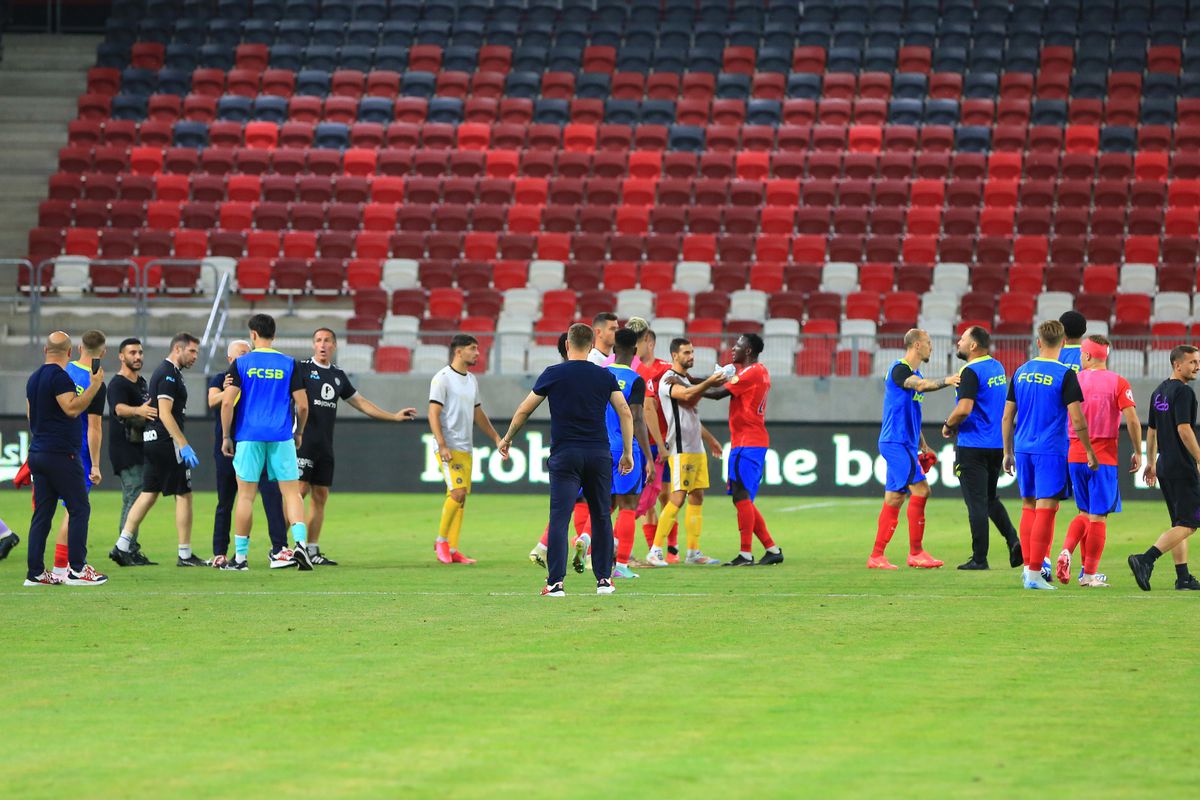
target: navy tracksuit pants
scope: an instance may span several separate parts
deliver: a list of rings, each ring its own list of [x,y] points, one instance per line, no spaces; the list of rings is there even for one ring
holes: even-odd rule
[[[228,555],[231,533],[231,521],[237,494],[237,481],[232,460],[217,451],[214,456],[218,500],[214,516],[213,539],[213,555]],[[287,526],[282,507],[282,497],[277,482],[268,481],[265,470],[259,484],[259,491],[265,512],[272,553],[277,552],[287,546]]]
[[[589,506],[592,528],[592,557],[593,571],[597,580],[610,578],[613,564],[613,538],[611,516],[611,489],[613,462],[609,448],[593,449],[566,448],[551,454],[548,460],[550,480],[550,508],[547,552],[548,586],[563,581],[566,573],[568,548],[568,531],[577,499],[581,491]]]
[[[59,453],[36,452],[28,454],[28,462],[33,482],[34,508],[30,524],[27,557],[27,577],[32,581],[45,571],[44,555],[55,511],[61,498],[70,516],[68,530],[68,556],[71,569],[81,572],[87,561],[87,542],[90,507],[84,470],[78,453],[67,454]]]

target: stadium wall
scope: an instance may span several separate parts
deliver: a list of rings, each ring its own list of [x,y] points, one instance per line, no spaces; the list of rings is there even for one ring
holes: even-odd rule
[[[877,449],[878,424],[790,423],[783,422],[770,424],[772,444],[767,460],[762,494],[803,497],[838,496],[878,497],[883,488],[884,466]],[[361,419],[339,421],[335,442],[337,461],[335,485],[338,491],[441,493],[445,484],[435,460],[437,449],[425,424],[394,424]],[[542,493],[548,484],[549,431],[547,422],[536,421],[520,434],[507,463],[477,434],[473,482],[478,491],[508,493]],[[24,417],[0,417],[0,481],[9,481],[26,456],[29,434]],[[188,438],[202,461],[193,478],[197,490],[213,490],[213,425],[211,419],[197,419],[187,426]],[[926,426],[925,437],[938,452],[939,462],[929,474],[936,492],[958,493],[958,482],[953,473],[954,447],[940,437],[940,426]],[[1146,491],[1145,485],[1122,470],[1122,493],[1131,500]],[[721,493],[724,480],[719,462],[710,458],[712,492]],[[1004,497],[1016,498],[1014,480],[1004,475],[1000,484]],[[1122,439],[1122,463],[1128,462],[1128,444]],[[112,480],[101,483],[100,490],[120,488]],[[492,421],[502,430],[507,421],[497,418]],[[106,452],[102,470],[107,475],[109,468]]]

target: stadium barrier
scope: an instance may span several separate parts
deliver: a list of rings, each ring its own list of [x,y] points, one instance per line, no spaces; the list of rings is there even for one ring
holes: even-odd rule
[[[768,423],[771,440],[761,493],[766,495],[803,497],[880,497],[886,468],[877,451],[878,424]],[[335,444],[337,463],[335,490],[384,493],[445,493],[444,479],[436,462],[436,446],[425,422],[401,425],[348,418],[338,422]],[[504,461],[489,443],[476,446],[473,475],[474,491],[488,493],[546,493],[549,477],[546,465],[550,444],[548,422],[531,422],[512,446],[510,461]],[[0,481],[9,481],[27,455],[29,434],[23,417],[4,417],[0,419]],[[925,430],[926,439],[936,450],[939,460],[928,475],[936,495],[958,497],[959,485],[953,469],[954,446],[940,435],[940,426],[928,425]],[[214,487],[212,418],[190,420],[186,430],[190,442],[202,461],[192,477],[195,489],[210,492]],[[1152,496],[1139,477],[1120,469],[1124,497]],[[723,495],[725,486],[721,462],[710,458],[710,494]],[[1013,478],[1003,475],[1000,485],[1002,495],[1010,500],[1017,496]],[[1122,434],[1120,442],[1120,464],[1129,463],[1128,443]],[[97,490],[119,490],[118,482],[105,480]],[[502,431],[509,420],[496,418],[493,422]],[[106,457],[101,469],[107,476],[109,464]],[[379,467],[384,464],[394,465],[390,470]]]

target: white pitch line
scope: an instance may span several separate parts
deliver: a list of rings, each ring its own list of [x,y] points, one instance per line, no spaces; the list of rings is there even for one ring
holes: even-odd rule
[[[329,591],[271,591],[163,592],[105,591],[73,592],[58,590],[49,590],[76,597],[142,597],[273,596],[290,597],[302,596],[353,597],[362,596],[401,597],[539,597],[538,593],[529,591],[513,592],[446,592],[424,591],[401,592]],[[747,597],[784,599],[789,598],[862,599],[961,600],[997,599],[1016,596],[1022,590],[1014,589],[1003,594],[987,593],[957,594],[832,593],[828,592],[755,592],[732,595],[727,593],[619,591],[615,596],[661,598],[710,598]],[[0,592],[1,597],[39,597],[48,591]],[[1148,599],[1142,594],[1132,595],[1110,595],[1115,598],[1141,601]],[[1095,593],[1065,592],[1057,596],[1079,598]],[[569,597],[592,597],[589,592],[568,592]]]
[[[819,509],[846,506],[874,505],[879,501],[873,500],[851,500],[819,502],[785,507],[777,510],[780,512],[790,512]]]

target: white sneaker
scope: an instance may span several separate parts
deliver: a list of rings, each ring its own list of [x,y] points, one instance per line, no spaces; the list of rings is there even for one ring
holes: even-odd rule
[[[546,553],[545,549],[540,543],[531,550],[528,557],[530,562],[543,569],[547,567],[545,559]]]
[[[271,569],[276,569],[292,567],[296,566],[295,556],[292,550],[287,548],[283,548],[277,552],[269,554],[269,565]]]
[[[646,558],[646,562],[649,566],[656,567],[667,567],[669,565],[665,558],[661,549],[655,548],[650,550]]]
[[[104,575],[95,571],[91,565],[85,565],[81,571],[77,572],[69,569],[65,582],[67,586],[95,586],[102,585],[107,582],[108,578]]]
[[[1083,587],[1095,588],[1106,587],[1110,587],[1105,578],[1107,577],[1102,574],[1081,577],[1079,580],[1079,585]]]
[[[23,586],[27,587],[46,586],[56,586],[65,584],[65,578],[45,570],[34,580],[25,578]]]
[[[719,559],[708,557],[698,550],[686,557],[685,563],[689,565],[697,565],[712,566],[721,564]]]
[[[1041,571],[1026,569],[1023,575],[1023,588],[1030,590],[1055,590],[1056,588],[1045,579]]]
[[[597,583],[597,595],[610,595],[615,593],[615,587],[610,579],[600,579]]]

